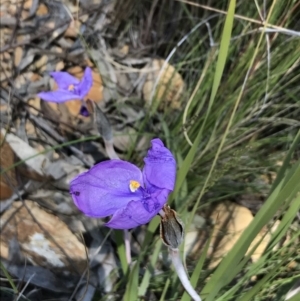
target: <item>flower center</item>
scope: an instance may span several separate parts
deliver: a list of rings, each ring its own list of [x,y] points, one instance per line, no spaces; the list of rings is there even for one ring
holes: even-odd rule
[[[72,84],[68,86],[68,91],[74,91],[75,87],[73,84]]]
[[[131,192],[134,192],[141,186],[139,182],[134,180],[130,180],[130,182],[129,187]]]

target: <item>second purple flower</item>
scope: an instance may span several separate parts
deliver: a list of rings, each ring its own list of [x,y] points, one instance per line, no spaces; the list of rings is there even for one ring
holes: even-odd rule
[[[78,99],[82,101],[82,107],[79,112],[83,115],[88,115],[88,112],[85,106],[83,99],[88,93],[92,86],[93,82],[92,72],[91,68],[87,67],[84,72],[84,74],[81,81],[67,72],[51,72],[50,74],[54,79],[58,86],[58,90],[54,91],[42,92],[38,94],[39,97],[46,101],[61,103],[71,100]]]

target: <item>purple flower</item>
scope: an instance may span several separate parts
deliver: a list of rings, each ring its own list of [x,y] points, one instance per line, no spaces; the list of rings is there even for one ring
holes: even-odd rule
[[[77,99],[82,100],[87,94],[92,86],[93,81],[91,68],[87,67],[80,82],[76,77],[75,77],[66,72],[52,72],[50,73],[56,82],[58,86],[58,90],[54,91],[44,92],[39,93],[38,96],[44,100],[58,103],[62,103],[71,100]],[[82,107],[85,107],[84,103]]]
[[[121,160],[110,160],[99,163],[86,172],[81,174],[71,181],[70,188],[70,192],[77,207],[87,216],[100,218],[112,215],[112,219],[105,226],[117,229],[130,229],[148,223],[160,210],[166,202],[169,194],[174,189],[176,172],[176,162],[171,152],[164,145],[160,139],[156,138],[151,141],[152,145],[144,159],[145,165],[142,171],[136,166],[128,162]]]

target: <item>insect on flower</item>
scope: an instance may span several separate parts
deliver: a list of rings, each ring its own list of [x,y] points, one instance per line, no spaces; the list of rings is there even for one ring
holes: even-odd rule
[[[157,138],[151,141],[152,146],[148,151],[147,155],[144,159],[145,164],[142,171],[135,165],[126,161],[120,160],[110,160],[99,163],[86,172],[81,174],[71,181],[70,188],[70,192],[74,202],[79,209],[87,216],[100,218],[112,215],[112,219],[105,226],[116,229],[130,229],[148,223],[162,208],[167,201],[168,196],[174,188],[176,172],[176,162],[170,150],[166,148],[161,140]]]
[[[84,103],[83,99],[88,93],[93,83],[92,73],[91,68],[87,67],[84,72],[84,74],[81,81],[67,72],[51,72],[50,74],[54,79],[58,86],[58,90],[54,91],[42,92],[38,94],[39,97],[46,101],[61,103],[71,100],[78,99],[82,101],[82,105],[79,113],[84,116],[88,116],[89,114]]]

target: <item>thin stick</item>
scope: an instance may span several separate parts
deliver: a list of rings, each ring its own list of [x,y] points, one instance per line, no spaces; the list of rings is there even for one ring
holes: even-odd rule
[[[266,30],[270,30],[269,32],[273,30],[274,30],[281,33],[294,36],[300,36],[300,32],[289,29],[271,24],[265,21],[263,22],[259,20],[247,17],[242,15],[237,14],[233,14],[235,18],[247,21],[261,25],[263,25],[264,26],[259,28],[259,29],[265,32]],[[220,10],[209,6],[203,5],[193,2],[185,0],[174,0],[176,1],[188,4],[192,6],[200,7],[204,9],[222,14],[226,15],[227,11]]]

